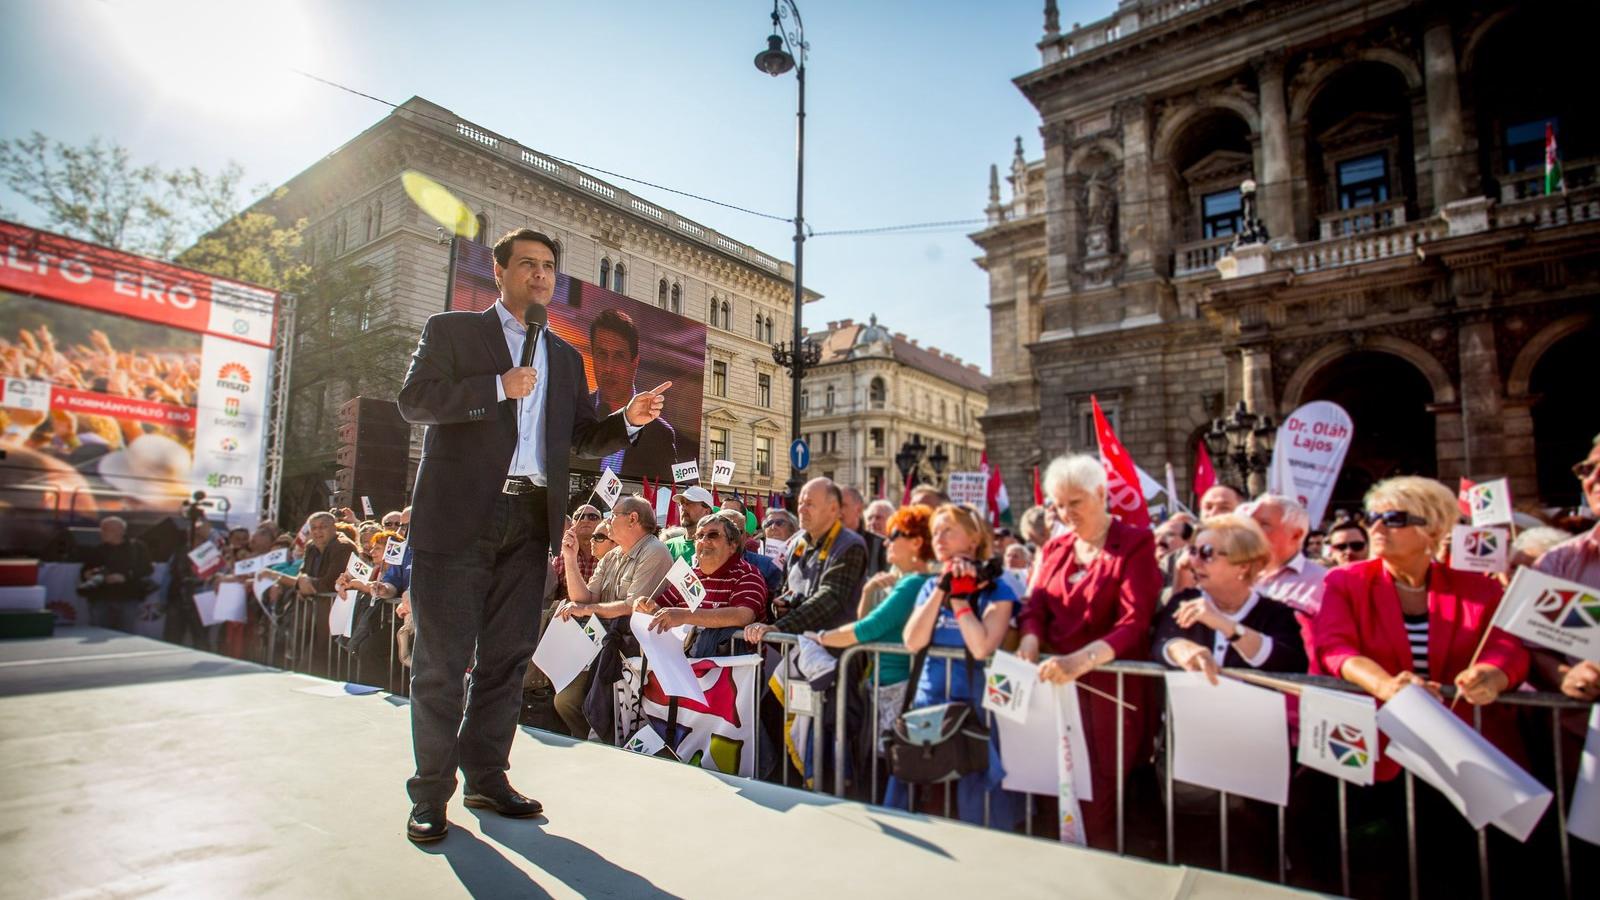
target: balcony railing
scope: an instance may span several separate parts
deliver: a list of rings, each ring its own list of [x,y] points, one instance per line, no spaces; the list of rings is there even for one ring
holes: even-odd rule
[[[1545,196],[1541,194],[1495,207],[1492,213],[1494,227],[1512,227],[1520,225],[1531,225],[1536,229],[1554,228],[1580,222],[1600,220],[1600,185],[1592,185]]]
[[[1327,213],[1319,216],[1319,236],[1323,239],[1336,238],[1391,228],[1406,223],[1405,200],[1400,199],[1383,203]]]
[[[1448,224],[1440,216],[1380,230],[1330,238],[1310,243],[1293,245],[1274,254],[1277,265],[1290,267],[1297,274],[1415,254],[1418,243],[1443,238],[1448,232]]]
[[[1232,234],[1179,245],[1175,250],[1173,256],[1174,276],[1181,276],[1214,271],[1216,262],[1225,254],[1235,238]]]
[[[1502,174],[1496,177],[1500,187],[1500,200],[1502,204],[1544,197],[1545,175],[1542,167],[1522,172]],[[1563,165],[1563,179],[1568,192],[1595,184],[1600,176],[1600,159],[1588,158],[1566,161]]]

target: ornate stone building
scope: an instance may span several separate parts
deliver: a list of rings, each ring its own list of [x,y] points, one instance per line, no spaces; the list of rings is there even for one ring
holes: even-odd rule
[[[1007,202],[991,169],[987,228],[973,235],[990,280],[993,370],[984,434],[1014,496],[1024,496],[1029,466],[1058,452],[1095,447],[1086,407],[1097,394],[1135,458],[1152,473],[1169,461],[1188,477],[1196,444],[1211,419],[1242,400],[1255,412],[1278,417],[1313,399],[1338,401],[1354,417],[1355,437],[1334,502],[1352,506],[1372,481],[1395,473],[1510,478],[1518,500],[1573,506],[1579,491],[1568,470],[1600,429],[1600,405],[1587,395],[1582,355],[1600,346],[1600,188],[1593,182],[1600,137],[1584,87],[1595,13],[1565,5],[1559,29],[1533,5],[1493,2],[1180,0],[1122,0],[1105,20],[1061,30],[1054,1],[1046,3],[1040,67],[1014,82],[1041,113],[1045,158],[1028,163],[1017,148]],[[1235,254],[1228,251],[1242,225],[1240,184],[1250,178],[1270,243]],[[1545,126],[1558,137],[1566,187],[1544,193]]]
[[[952,471],[976,471],[985,447],[978,423],[987,407],[988,380],[975,365],[882,326],[874,315],[864,324],[848,319],[827,323],[827,330],[807,334],[823,348],[819,367],[809,370],[802,393],[802,423],[813,458],[807,473],[826,476],[856,487],[869,497],[885,496],[898,502],[903,487],[895,458],[903,444],[917,438],[926,449],[919,478],[943,485]],[[941,474],[927,460],[939,452],[947,461]]]
[[[708,324],[700,462],[707,473],[714,457],[736,462],[735,488],[755,492],[782,491],[790,472],[786,453],[791,396],[787,374],[772,361],[770,343],[792,320],[793,266],[420,99],[413,99],[284,185],[275,197],[260,204],[284,221],[307,218],[305,255],[318,271],[351,266],[363,271],[367,290],[349,301],[349,314],[375,300],[380,320],[368,323],[362,311],[360,330],[398,329],[411,345],[428,315],[445,310],[450,247],[443,230],[408,198],[401,181],[403,171],[417,170],[450,190],[479,219],[479,240],[486,243],[517,227],[530,226],[558,240],[560,271]],[[322,481],[333,477],[336,415],[341,404],[358,390],[370,396],[394,397],[404,365],[377,384],[353,384],[349,376],[367,366],[357,346],[326,347],[319,343],[319,322],[298,322],[288,424],[293,458],[286,460],[285,497],[321,505]]]

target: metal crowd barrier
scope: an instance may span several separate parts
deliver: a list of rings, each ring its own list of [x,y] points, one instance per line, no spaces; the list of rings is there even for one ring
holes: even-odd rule
[[[279,666],[278,649],[280,642],[283,647],[282,667],[287,670],[334,679],[359,682],[362,673],[358,654],[342,646],[330,635],[322,643],[323,655],[316,661],[318,617],[325,617],[325,611],[319,608],[319,601],[331,602],[334,595],[329,593],[306,596],[286,591],[271,611],[265,613],[267,633],[266,665]],[[398,653],[397,634],[399,624],[398,599],[380,601],[385,607],[382,613],[387,620],[387,659],[383,689],[409,696],[409,680]],[[381,639],[377,634],[368,639]]]
[[[884,654],[913,655],[903,644],[859,644],[842,651],[832,709],[832,793],[846,797],[850,734],[846,730],[847,702],[854,685],[848,676],[852,662],[870,654],[872,675],[867,727],[876,730],[879,719],[879,657]],[[1563,776],[1560,714],[1564,711],[1588,710],[1592,705],[1557,694],[1515,691],[1504,694],[1497,702],[1511,706],[1547,710],[1550,716],[1554,779],[1552,807],[1558,834],[1564,897],[1574,897],[1571,846],[1566,829],[1568,789]],[[1172,753],[1174,747],[1170,703],[1163,699],[1164,761],[1163,785],[1166,863],[1176,864],[1178,851]],[[1415,777],[1407,770],[1404,777],[1408,889],[1413,900],[1419,897],[1417,797]],[[1127,854],[1127,827],[1124,716],[1116,717],[1116,853]],[[1348,785],[1343,779],[1335,779],[1337,791],[1340,884],[1344,894],[1350,894],[1351,884]],[[1116,674],[1116,701],[1124,702],[1128,677],[1163,679],[1169,669],[1154,662],[1116,661],[1096,670]],[[1274,679],[1357,694],[1363,692],[1341,679],[1303,674],[1272,673]],[[1476,852],[1482,897],[1489,898],[1491,889],[1488,830],[1477,829]],[[813,791],[824,791],[824,729],[819,715],[814,714]],[[1277,807],[1277,876],[1279,883],[1288,883],[1286,805]],[[1219,791],[1220,871],[1229,872],[1228,843],[1229,795]],[[798,639],[795,635],[770,632],[763,642],[779,649],[784,672]],[[872,802],[879,802],[880,747],[873,741],[867,786]],[[952,660],[965,660],[961,648],[931,647],[928,656]],[[1031,835],[1035,800],[1030,793],[1025,802],[1026,829]],[[779,745],[781,782],[788,785],[790,767]],[[758,692],[757,709],[769,690],[763,677]],[[1481,709],[1474,707],[1474,728],[1482,730]],[[952,790],[945,791],[945,814],[949,816]],[[945,666],[947,695],[953,666]],[[1447,701],[1454,695],[1454,689],[1447,686],[1443,691]],[[792,712],[787,701],[793,695],[785,693],[784,713]],[[917,809],[914,791],[910,806]],[[986,803],[984,824],[990,819]]]

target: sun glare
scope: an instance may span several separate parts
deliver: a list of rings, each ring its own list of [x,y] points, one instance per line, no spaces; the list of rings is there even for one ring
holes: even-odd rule
[[[286,0],[265,3],[240,0],[115,0],[99,5],[121,62],[155,100],[183,104],[203,113],[233,117],[269,116],[292,109],[303,98],[308,82],[291,68],[315,69],[315,33],[303,4]]]

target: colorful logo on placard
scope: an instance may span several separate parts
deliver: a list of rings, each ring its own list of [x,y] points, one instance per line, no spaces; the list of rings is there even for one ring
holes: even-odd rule
[[[1498,550],[1498,535],[1490,531],[1473,531],[1466,535],[1463,542],[1463,546],[1467,554],[1480,558],[1493,556]]]
[[[239,415],[240,409],[240,403],[239,398],[233,397],[225,398],[224,409],[225,415],[229,417],[235,417]]]
[[[1358,728],[1344,724],[1335,724],[1328,738],[1330,750],[1340,765],[1355,768],[1361,768],[1367,765],[1370,757],[1366,740]]]
[[[219,370],[216,381],[218,387],[240,393],[246,393],[250,390],[251,378],[249,370],[241,363],[231,362],[223,365]]]
[[[646,744],[640,735],[635,735],[628,743],[625,747],[625,749],[632,752],[641,753],[645,752]]]
[[[211,472],[206,477],[207,486],[214,489],[218,488],[242,486],[244,482],[243,476],[224,473]]]
[[[1600,596],[1573,590],[1548,589],[1535,600],[1533,610],[1550,622],[1564,628],[1591,628],[1600,624]]]
[[[1004,707],[1011,707],[1015,694],[1015,687],[1010,676],[1004,674],[997,673],[988,675],[986,691],[988,699],[991,703]]]
[[[1480,486],[1471,489],[1471,496],[1474,512],[1488,512],[1495,503],[1495,496],[1493,488],[1488,486]]]
[[[235,439],[231,437],[225,437],[219,441],[218,446],[221,451],[227,453],[231,453],[237,451],[239,447],[239,442]]]

